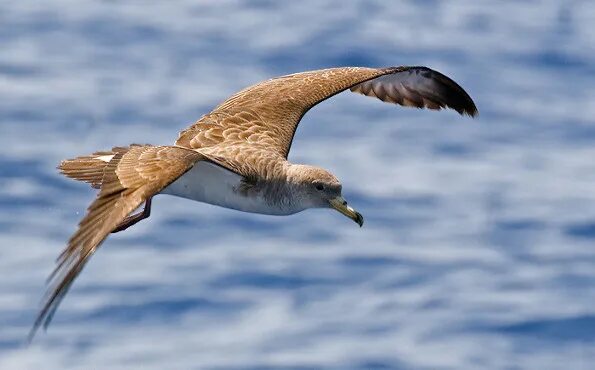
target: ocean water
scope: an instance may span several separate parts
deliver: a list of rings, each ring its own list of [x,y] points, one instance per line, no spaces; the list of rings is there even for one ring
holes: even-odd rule
[[[595,4],[589,1],[318,1],[182,1],[170,2],[49,0],[0,2],[0,369],[489,369],[595,369],[595,76]],[[320,209],[288,217],[251,215],[165,196],[156,197],[151,218],[107,240],[74,284],[47,333],[40,333],[29,347],[24,343],[55,259],[95,194],[88,186],[61,177],[54,168],[61,159],[129,143],[171,144],[181,130],[235,91],[272,76],[332,66],[385,66],[410,64],[431,66],[454,78],[472,95],[481,113],[476,121],[452,113],[400,108],[346,92],[314,108],[302,121],[289,159],[295,162],[321,165],[343,180],[345,198],[367,218],[363,229],[335,212]]]

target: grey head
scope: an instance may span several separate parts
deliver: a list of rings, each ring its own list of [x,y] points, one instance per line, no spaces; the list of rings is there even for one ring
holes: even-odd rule
[[[319,167],[307,165],[301,165],[291,164],[287,169],[287,181],[291,184],[293,200],[297,206],[303,209],[314,208],[332,208],[353,220],[361,227],[363,224],[363,216],[348,205],[347,201],[342,197],[342,186],[339,180],[332,174],[328,171]]]

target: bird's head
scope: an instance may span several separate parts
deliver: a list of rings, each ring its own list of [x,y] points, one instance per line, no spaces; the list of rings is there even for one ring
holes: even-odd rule
[[[361,227],[363,224],[363,216],[348,205],[346,200],[342,196],[342,186],[339,180],[332,174],[326,170],[318,167],[306,165],[291,165],[291,169],[288,172],[290,181],[298,188],[298,201],[306,208],[332,208],[353,220]]]

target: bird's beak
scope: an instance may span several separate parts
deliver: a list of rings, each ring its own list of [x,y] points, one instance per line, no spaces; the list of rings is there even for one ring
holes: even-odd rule
[[[343,197],[339,196],[335,198],[330,200],[329,201],[330,206],[339,212],[355,221],[361,228],[364,221],[363,216],[359,212],[355,211],[352,207],[348,206],[346,201]]]

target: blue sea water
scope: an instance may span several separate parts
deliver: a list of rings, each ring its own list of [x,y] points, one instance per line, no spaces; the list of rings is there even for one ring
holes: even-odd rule
[[[332,1],[304,0],[297,2],[254,1],[168,2],[55,0],[0,2],[0,369],[591,369],[595,368],[595,27],[595,5],[589,1]],[[343,181],[345,197],[367,218],[362,229],[338,214],[321,209],[287,217],[251,215],[165,196],[156,197],[151,218],[107,240],[75,283],[49,329],[27,347],[25,341],[55,259],[94,196],[90,187],[62,178],[54,168],[61,159],[129,143],[171,144],[184,128],[235,91],[266,78],[311,69],[346,65],[383,66],[424,64],[452,76],[474,97],[481,114],[476,121],[450,113],[399,108],[346,92],[314,108],[302,121],[289,159],[328,168]]]

